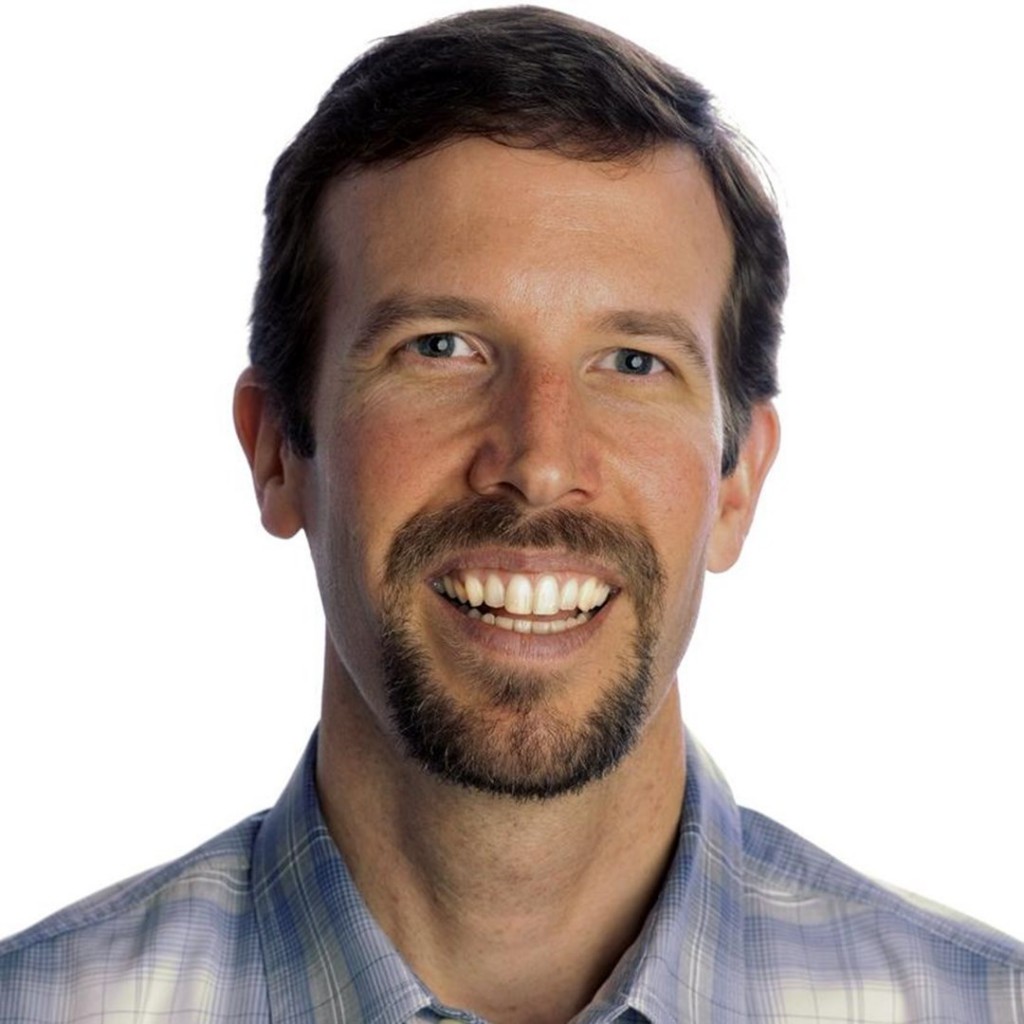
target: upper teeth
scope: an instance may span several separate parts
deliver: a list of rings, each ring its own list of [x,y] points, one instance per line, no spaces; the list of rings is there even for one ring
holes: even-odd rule
[[[529,576],[522,574],[503,575],[496,572],[463,571],[441,577],[440,586],[449,598],[476,607],[486,605],[492,608],[503,608],[514,614],[554,615],[561,611],[589,611],[603,604],[610,595],[611,586],[593,577],[567,577],[561,582],[552,574]]]

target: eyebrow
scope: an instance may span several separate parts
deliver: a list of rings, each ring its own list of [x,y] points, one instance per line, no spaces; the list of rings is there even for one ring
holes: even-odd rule
[[[676,313],[661,311],[622,310],[613,312],[601,318],[598,325],[601,330],[636,337],[659,337],[674,342],[708,380],[713,378],[708,358],[696,332],[686,319]]]
[[[406,323],[427,319],[456,320],[492,318],[494,314],[491,307],[485,304],[455,296],[429,296],[413,298],[402,294],[385,298],[372,305],[363,319],[352,347],[353,354],[363,354],[369,351],[380,336]]]

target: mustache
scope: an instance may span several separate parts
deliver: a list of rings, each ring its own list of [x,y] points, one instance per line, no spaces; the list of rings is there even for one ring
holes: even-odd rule
[[[502,497],[468,497],[436,511],[417,513],[398,530],[391,544],[385,566],[385,584],[389,589],[407,586],[443,558],[468,548],[487,545],[546,550],[561,550],[594,558],[613,566],[624,579],[641,616],[650,615],[660,606],[665,577],[656,550],[645,530],[635,524],[622,522],[586,509],[551,508],[529,513],[518,503]]]

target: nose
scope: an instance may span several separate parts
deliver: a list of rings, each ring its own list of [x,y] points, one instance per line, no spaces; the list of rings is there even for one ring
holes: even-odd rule
[[[469,472],[469,485],[480,495],[511,497],[533,507],[588,504],[598,493],[600,484],[598,449],[578,379],[572,370],[549,365],[533,367],[521,366],[497,386]]]

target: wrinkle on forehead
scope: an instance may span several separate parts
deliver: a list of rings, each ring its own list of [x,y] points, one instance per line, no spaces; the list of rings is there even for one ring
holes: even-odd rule
[[[675,309],[701,338],[713,342],[732,267],[732,244],[711,184],[695,152],[680,146],[662,146],[634,161],[610,163],[571,160],[548,151],[512,149],[484,139],[463,140],[395,167],[370,169],[332,184],[325,194],[320,226],[330,265],[330,297],[336,318],[354,304],[363,307],[398,292],[454,295],[500,307],[591,319],[617,309]],[[645,302],[635,301],[635,286],[643,287]]]

